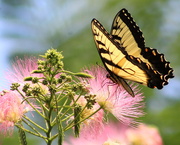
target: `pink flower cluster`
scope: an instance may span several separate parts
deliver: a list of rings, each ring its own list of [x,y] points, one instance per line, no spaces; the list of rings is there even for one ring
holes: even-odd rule
[[[92,79],[86,78],[80,79],[82,82],[86,84],[87,88],[91,94],[95,95],[96,104],[94,105],[93,109],[95,110],[99,108],[102,108],[98,112],[82,123],[81,128],[81,134],[83,134],[83,136],[92,136],[97,136],[99,133],[104,132],[103,127],[105,123],[104,121],[105,117],[105,112],[110,113],[116,117],[119,121],[127,125],[136,125],[139,123],[135,120],[139,117],[143,116],[144,114],[143,110],[144,106],[143,98],[144,98],[141,93],[138,93],[138,90],[136,86],[132,86],[132,88],[135,94],[135,97],[130,96],[123,87],[117,84],[114,84],[110,79],[106,77],[107,75],[107,71],[100,67],[97,66],[85,71],[85,72],[95,77]],[[88,109],[84,114],[91,114],[88,111],[92,113],[92,109]],[[83,106],[82,102],[80,105]]]
[[[105,70],[101,67],[93,67],[89,70],[85,71],[94,77],[93,79],[84,79],[81,81],[85,81],[86,85],[89,86],[88,88],[91,94],[95,94],[96,96],[96,102],[105,110],[111,113],[119,120],[128,125],[133,125],[137,123],[135,119],[144,115],[143,108],[144,108],[144,104],[143,100],[144,98],[141,93],[140,94],[136,86],[131,86],[135,94],[135,97],[130,96],[122,86],[118,84],[113,83],[108,77],[107,79],[107,71]]]
[[[43,75],[39,74],[34,74],[30,73],[34,70],[37,70],[38,65],[37,63],[38,59],[34,57],[26,57],[23,59],[21,59],[17,57],[13,64],[12,65],[12,70],[7,71],[6,75],[6,79],[11,83],[18,83],[23,85],[25,84],[24,79],[26,77],[32,76],[33,77],[39,77]]]
[[[63,144],[65,145],[163,145],[163,143],[161,137],[157,128],[156,127],[143,124],[141,124],[136,128],[129,127],[123,124],[119,123],[112,123],[104,126],[104,128],[103,132],[94,138],[88,137],[89,136],[84,137],[83,135],[78,138],[71,137],[66,140],[68,141]]]
[[[9,133],[11,134],[13,130],[14,124],[21,120],[23,115],[29,111],[33,111],[33,110],[27,103],[23,102],[23,100],[22,96],[15,91],[14,91],[8,90],[10,91],[3,91],[1,92],[0,101],[0,111],[1,109],[0,116],[0,132],[5,134]],[[22,85],[25,84],[24,79],[25,77],[32,76],[31,71],[37,69],[37,59],[33,57],[34,58],[25,58],[24,60],[20,59],[17,58],[15,63],[13,65],[13,69],[12,71],[8,70],[6,75],[9,82],[10,83],[18,83]]]
[[[22,116],[27,112],[32,110],[32,108],[24,102],[22,104],[22,98],[17,93],[13,91],[11,91],[4,93],[5,92],[1,92],[2,96],[0,96],[0,111],[1,109],[0,116],[0,131],[4,133],[5,134],[9,133],[11,134],[15,123],[16,123],[21,120]]]

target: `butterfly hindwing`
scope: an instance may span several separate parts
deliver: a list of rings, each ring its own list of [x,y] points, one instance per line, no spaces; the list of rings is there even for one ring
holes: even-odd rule
[[[149,62],[154,69],[155,70],[156,70],[162,75],[166,78],[164,79],[168,81],[169,78],[173,78],[174,77],[173,73],[173,69],[170,66],[170,62],[166,61],[165,56],[164,58],[164,54],[160,54],[156,49],[148,48],[150,47],[145,47],[144,51],[141,52],[141,55],[145,57],[144,58],[148,59]]]

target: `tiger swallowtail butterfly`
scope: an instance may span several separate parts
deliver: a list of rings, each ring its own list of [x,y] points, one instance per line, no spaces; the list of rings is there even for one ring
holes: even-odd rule
[[[107,75],[113,82],[117,84],[121,84],[124,88],[130,95],[134,97],[134,93],[131,88],[125,80],[130,80],[144,85],[153,88],[162,89],[164,85],[168,85],[168,79],[173,77],[173,70],[170,66],[170,62],[166,61],[164,54],[159,53],[156,49],[151,48],[145,46],[145,41],[142,33],[140,29],[136,24],[131,15],[126,9],[121,9],[117,14],[114,19],[111,30],[110,35],[98,20],[94,19],[92,21],[92,30],[94,37],[95,43],[98,50],[100,56],[105,67],[109,74]]]

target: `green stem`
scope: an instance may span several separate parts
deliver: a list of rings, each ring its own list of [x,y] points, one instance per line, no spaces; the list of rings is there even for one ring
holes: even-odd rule
[[[38,114],[44,118],[44,117],[38,109],[34,107],[32,103],[28,100],[28,98],[23,95],[19,90],[17,90],[19,94],[23,97],[24,101],[25,99],[27,103],[32,107],[34,111],[38,113]]]
[[[62,122],[60,118],[60,114],[58,113],[61,113],[63,109],[63,106],[59,111],[57,99],[56,102],[55,100],[58,114],[56,115],[56,119],[55,117],[58,127],[58,145],[62,145],[63,140],[64,138],[64,134],[63,129]],[[66,105],[68,99],[66,99],[66,102],[65,100],[64,105]]]
[[[101,109],[103,108],[101,107],[100,106],[97,110],[90,115],[85,118],[81,119],[80,121],[75,124],[74,124],[74,120],[67,125],[64,129],[64,131],[66,131],[72,128],[74,125],[79,124],[81,123],[92,116],[96,113]],[[80,116],[80,112],[77,116],[77,118],[79,114]],[[81,112],[82,112],[82,111],[81,110]]]
[[[48,111],[44,110],[44,114],[46,114],[45,117],[46,115],[45,122],[47,131],[46,134],[48,141],[47,140],[47,145],[51,145],[52,144],[51,133],[53,126],[51,122],[52,122],[52,115],[53,107],[51,106],[51,102],[55,96],[55,94],[51,94],[50,99],[47,103],[48,106],[50,107]]]
[[[20,143],[22,145],[27,145],[26,136],[25,131],[24,133],[24,129],[23,131],[20,127],[18,131]]]
[[[52,128],[51,123],[51,119],[52,115],[51,117],[52,112],[52,108],[51,107],[47,113],[47,118],[45,119],[46,127],[47,131],[46,134],[48,141],[47,140],[47,145],[51,145],[52,141],[50,138],[51,138],[51,132]]]
[[[47,141],[47,137],[44,136],[40,134],[36,133],[33,132],[25,128],[20,125],[16,124],[15,126],[23,130],[24,131],[29,133],[35,136],[37,136],[44,139],[46,141]]]
[[[33,126],[26,121],[27,120],[37,127],[45,132],[48,132],[46,130],[31,120],[29,118],[25,117],[23,118],[26,118],[21,120],[32,129],[37,133],[40,134]],[[25,119],[26,119],[26,120],[25,121]]]
[[[60,110],[58,110],[58,106],[57,108],[58,112],[57,110],[58,113],[52,122],[53,125],[58,122],[56,122],[58,117],[59,121],[61,117],[62,118],[61,112],[62,113],[64,107],[68,101],[68,100],[67,98],[64,102],[63,106],[62,104],[63,108],[62,106]],[[67,112],[68,108],[65,112],[66,112],[67,115]],[[57,104],[55,105],[57,106]]]
[[[72,100],[75,102],[71,105],[73,106],[68,108],[67,110],[66,108],[66,110],[61,116],[62,119],[66,114],[67,116],[67,112],[71,109],[72,109],[72,107],[74,107],[81,96],[83,94],[80,93],[76,100]],[[71,117],[71,116],[70,114],[67,118],[66,116],[66,119],[63,120],[65,120]]]

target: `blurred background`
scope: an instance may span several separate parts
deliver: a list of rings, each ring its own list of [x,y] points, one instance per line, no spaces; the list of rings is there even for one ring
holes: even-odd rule
[[[171,62],[171,66],[174,70],[175,77],[169,81],[169,85],[165,86],[162,90],[151,89],[146,87],[140,86],[146,98],[146,110],[147,114],[141,120],[146,123],[156,125],[159,129],[165,145],[176,145],[180,144],[180,72],[180,68],[179,64],[180,60],[180,8],[179,10],[180,0],[148,0],[144,1],[140,0],[130,0],[126,1],[120,0],[73,0],[37,0],[1,0],[0,3],[0,78],[0,89],[8,89],[8,86],[4,78],[6,70],[11,67],[11,62],[16,56],[20,56],[30,55],[37,56],[44,53],[47,49],[56,48],[60,51],[63,51],[65,67],[66,69],[74,72],[79,71],[83,68],[89,66],[94,65],[101,62],[100,58],[95,46],[91,30],[91,20],[94,18],[98,19],[109,32],[115,15],[120,9],[125,8],[131,13],[136,22],[140,27],[143,32],[146,41],[146,45],[155,48],[160,52],[165,54],[167,60]],[[0,144],[6,145],[7,143],[19,144],[17,135],[15,132],[13,136],[4,139],[0,139]],[[30,136],[28,138],[28,143],[31,144],[37,143],[38,139],[35,139]]]

